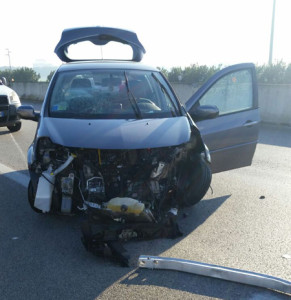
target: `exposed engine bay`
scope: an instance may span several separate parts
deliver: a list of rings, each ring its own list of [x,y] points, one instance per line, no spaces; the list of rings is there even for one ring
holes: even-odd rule
[[[84,210],[91,208],[101,212],[105,215],[114,219],[121,218],[127,220],[136,220],[136,218],[151,222],[160,220],[164,212],[172,208],[178,208],[179,204],[176,199],[179,162],[187,159],[188,153],[185,146],[147,149],[133,150],[105,150],[71,149],[53,144],[47,137],[39,140],[36,152],[38,156],[34,163],[30,166],[30,170],[39,175],[39,179],[34,206],[44,212],[58,212],[66,214],[74,213],[79,210]]]
[[[32,179],[29,190],[29,203],[36,212],[64,214],[75,214],[83,210],[88,216],[87,223],[83,226],[84,244],[88,250],[92,250],[92,242],[98,234],[98,245],[119,240],[126,240],[134,238],[171,237],[181,234],[175,221],[179,207],[187,205],[184,201],[183,193],[193,179],[189,174],[190,170],[194,168],[197,157],[192,143],[176,146],[160,148],[129,150],[75,149],[69,148],[54,144],[49,138],[39,138],[35,151],[36,157],[29,167]],[[92,229],[98,223],[97,233],[93,233]],[[185,169],[185,165],[192,165],[188,173]]]

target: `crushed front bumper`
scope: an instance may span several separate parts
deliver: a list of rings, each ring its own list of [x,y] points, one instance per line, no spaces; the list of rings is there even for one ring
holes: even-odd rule
[[[170,215],[161,222],[155,223],[122,223],[111,220],[105,220],[95,219],[90,215],[82,222],[82,242],[86,250],[98,256],[106,256],[115,259],[123,266],[128,266],[130,257],[126,250],[122,245],[122,242],[133,239],[140,239],[138,240],[161,238],[176,238],[182,236],[182,234],[177,223],[176,216],[169,214]]]

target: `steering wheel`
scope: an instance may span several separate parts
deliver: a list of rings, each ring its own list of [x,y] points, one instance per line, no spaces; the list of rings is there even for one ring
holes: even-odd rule
[[[146,103],[151,104],[156,106],[156,105],[152,100],[145,98],[138,98],[137,100],[138,104],[141,103]]]
[[[158,111],[162,110],[151,100],[146,98],[140,98],[136,100],[139,107],[142,112],[146,112],[150,113],[151,112]]]

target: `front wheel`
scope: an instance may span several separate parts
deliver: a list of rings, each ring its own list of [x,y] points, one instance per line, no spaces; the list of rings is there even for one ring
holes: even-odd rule
[[[15,123],[15,124],[11,126],[7,126],[7,128],[10,130],[8,131],[14,132],[19,131],[21,128],[21,124],[22,126],[21,122],[19,122]]]
[[[198,154],[190,161],[186,161],[182,163],[179,169],[180,176],[178,176],[178,198],[182,206],[190,206],[194,205],[200,201],[204,196],[209,189],[212,177],[212,173],[209,165],[202,156]]]

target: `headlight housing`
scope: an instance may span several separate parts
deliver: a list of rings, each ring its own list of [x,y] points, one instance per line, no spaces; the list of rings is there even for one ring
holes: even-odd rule
[[[11,104],[20,104],[20,100],[16,92],[15,91],[11,91],[11,92],[8,97],[10,105]]]
[[[43,170],[47,169],[50,164],[54,164],[55,167],[67,160],[69,153],[70,155],[70,150],[67,148],[61,145],[53,143],[49,137],[40,137],[37,141],[35,151],[35,156],[36,160],[40,163]]]

